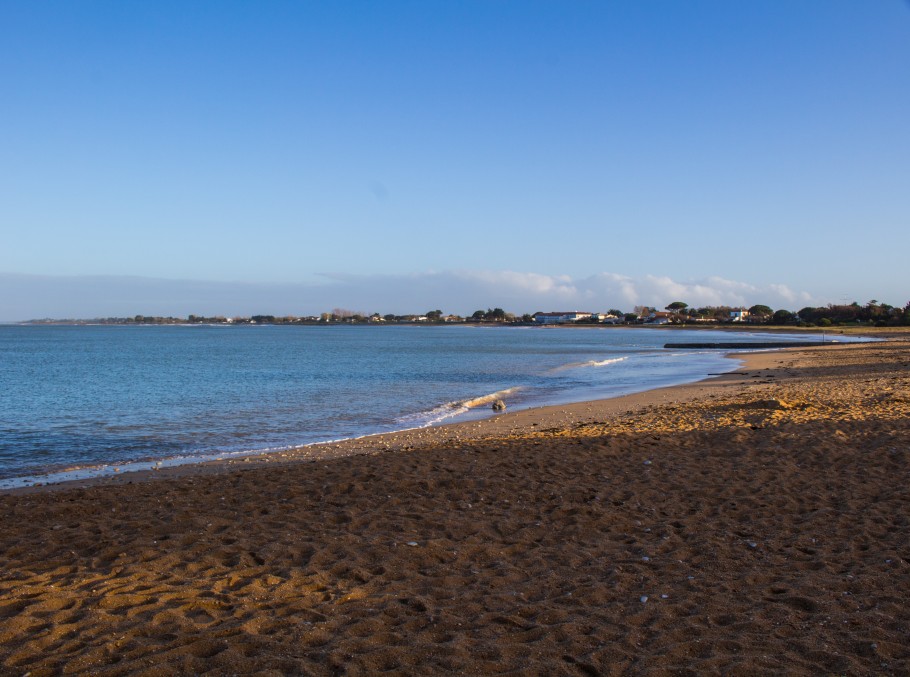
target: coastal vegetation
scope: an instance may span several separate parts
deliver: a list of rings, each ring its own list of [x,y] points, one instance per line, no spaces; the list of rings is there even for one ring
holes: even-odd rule
[[[857,302],[819,307],[805,307],[799,310],[775,309],[761,303],[750,307],[718,306],[693,307],[682,301],[672,301],[662,312],[651,306],[637,306],[629,313],[612,307],[607,313],[567,313],[581,318],[557,322],[561,324],[610,325],[667,324],[679,325],[734,324],[811,327],[854,326],[910,326],[910,301],[903,307],[889,305],[873,299],[862,305]],[[454,323],[543,324],[539,316],[552,317],[555,313],[516,314],[497,307],[477,310],[466,316],[445,313],[438,309],[419,314],[370,314],[338,308],[316,315],[307,316],[259,314],[241,317],[209,316],[191,314],[186,317],[137,315],[130,317],[115,317],[84,319],[32,319],[24,324],[174,325],[197,324],[220,325],[253,325],[390,324],[449,324]]]

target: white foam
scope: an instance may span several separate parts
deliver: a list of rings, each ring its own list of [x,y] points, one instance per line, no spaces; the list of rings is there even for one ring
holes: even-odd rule
[[[551,369],[549,373],[556,373],[570,369],[575,369],[591,367],[603,367],[622,362],[628,359],[628,355],[622,357],[612,358],[601,360],[590,360],[583,362],[576,362],[567,364]]]
[[[464,401],[458,404],[468,409],[472,409],[505,397],[514,393],[522,389],[521,387],[514,387],[492,393],[476,398]]]
[[[412,425],[418,428],[430,427],[484,405],[513,394],[524,389],[521,387],[513,387],[466,400],[449,402],[429,410],[407,415],[397,418],[395,422],[399,424]]]

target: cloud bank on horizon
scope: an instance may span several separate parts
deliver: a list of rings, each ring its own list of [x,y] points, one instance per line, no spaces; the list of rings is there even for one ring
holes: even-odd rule
[[[72,278],[4,278],[0,319],[53,315],[232,313],[309,313],[337,306],[394,312],[440,307],[457,313],[492,304],[517,310],[664,303],[764,303],[791,307],[809,303],[805,289],[821,303],[877,298],[905,304],[910,233],[910,68],[910,13],[907,2],[832,0],[750,3],[719,0],[628,2],[293,2],[229,3],[201,0],[188,11],[184,3],[0,2],[0,130],[0,272]],[[239,277],[251,284],[205,282]]]
[[[0,274],[0,321],[10,322],[48,318],[130,317],[137,314],[184,317],[190,314],[204,315],[247,316],[254,314],[310,315],[342,308],[365,313],[419,313],[434,309],[462,315],[490,307],[500,307],[516,313],[556,310],[604,311],[611,308],[629,311],[636,305],[663,307],[676,300],[695,306],[713,305],[748,306],[759,303],[792,310],[823,302],[804,291],[793,290],[783,284],[757,285],[716,277],[686,282],[655,274],[635,277],[607,271],[586,277],[500,270],[449,270],[397,275],[325,274],[321,283],[299,284],[269,284],[160,279],[122,276],[51,276]]]

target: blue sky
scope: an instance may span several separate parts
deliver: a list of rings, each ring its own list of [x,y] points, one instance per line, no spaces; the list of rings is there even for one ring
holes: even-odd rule
[[[782,307],[875,298],[900,306],[910,300],[910,4],[896,0],[554,2],[20,2],[3,0],[0,14],[0,321],[48,315],[194,313],[318,312],[340,306],[394,313],[441,307],[453,313],[497,305],[521,312],[559,307],[663,306],[683,294],[689,303],[761,303]],[[62,290],[84,290],[70,299]]]

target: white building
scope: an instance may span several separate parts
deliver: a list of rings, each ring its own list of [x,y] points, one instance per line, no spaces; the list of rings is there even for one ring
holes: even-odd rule
[[[576,322],[576,321],[591,318],[593,314],[589,312],[575,311],[552,311],[545,313],[541,312],[535,313],[533,317],[535,322],[539,324],[560,324]]]

